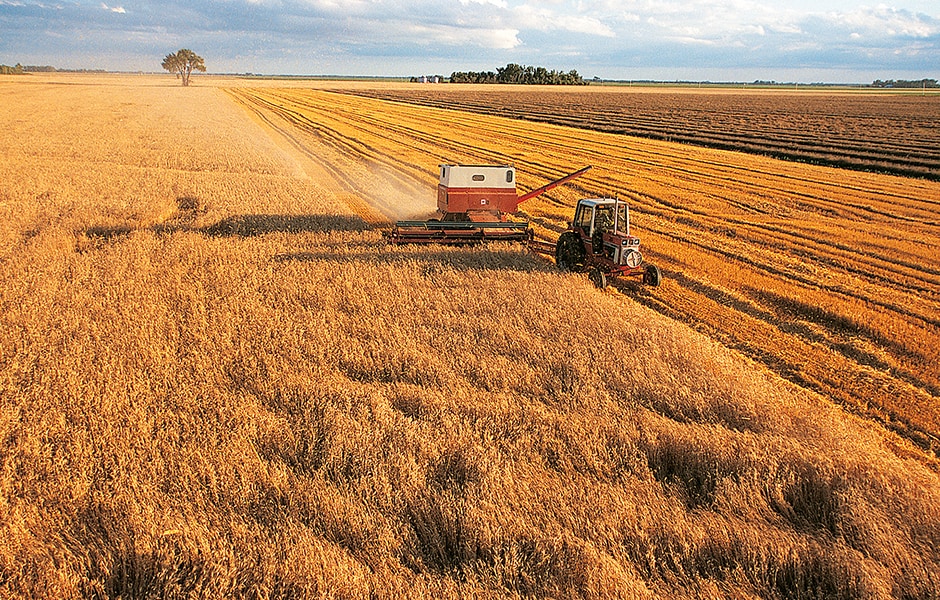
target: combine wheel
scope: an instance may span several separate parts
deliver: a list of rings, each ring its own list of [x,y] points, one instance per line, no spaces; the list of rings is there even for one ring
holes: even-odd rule
[[[576,234],[570,231],[564,233],[560,236],[556,245],[556,264],[558,268],[564,271],[575,271],[580,269],[584,262],[585,256],[585,249],[580,237]]]
[[[651,286],[655,287],[659,285],[661,280],[661,273],[658,267],[651,264],[647,264],[643,277],[643,282]]]
[[[607,277],[605,273],[599,268],[595,266],[590,269],[589,274],[589,279],[598,289],[602,289],[606,288],[607,284]]]

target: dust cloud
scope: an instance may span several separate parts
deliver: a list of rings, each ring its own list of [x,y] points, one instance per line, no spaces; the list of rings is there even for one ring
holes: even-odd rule
[[[374,165],[370,170],[373,186],[363,197],[376,209],[393,221],[398,220],[416,220],[427,219],[435,214],[437,206],[437,198],[436,194],[437,180],[434,172],[430,172],[424,182],[415,177]]]

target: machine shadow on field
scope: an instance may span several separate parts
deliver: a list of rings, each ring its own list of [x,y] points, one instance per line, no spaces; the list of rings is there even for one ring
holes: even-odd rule
[[[93,226],[75,232],[75,251],[79,253],[83,253],[115,244],[128,238],[135,228],[125,225],[120,225],[116,226]]]
[[[272,233],[325,233],[342,231],[359,232],[371,230],[372,226],[357,216],[327,215],[294,215],[251,214],[228,217],[214,224],[193,230],[212,237],[252,237]]]
[[[121,240],[129,236],[133,229],[132,227],[125,225],[119,225],[117,226],[95,226],[89,227],[82,232],[86,236],[90,239],[105,242],[112,242]]]
[[[271,260],[278,263],[299,262],[321,262],[339,264],[366,264],[376,266],[415,266],[429,278],[449,272],[510,271],[525,273],[556,273],[555,266],[529,253],[520,245],[501,244],[497,247],[493,244],[485,246],[475,246],[469,251],[464,247],[434,245],[430,246],[387,246],[384,241],[363,241],[338,244],[333,252],[328,246],[322,251],[289,253],[274,255]]]
[[[133,226],[125,224],[110,226],[91,226],[75,232],[77,238],[76,250],[80,252],[113,244],[125,240],[136,230],[148,230],[160,236],[169,235],[179,232],[195,232],[211,237],[254,237],[272,233],[307,233],[362,232],[373,230],[373,226],[357,216],[333,215],[293,215],[259,214],[237,215],[225,218],[211,225],[198,227],[193,223],[199,214],[198,208],[189,208],[180,202],[181,209],[174,217],[164,222],[147,227]]]

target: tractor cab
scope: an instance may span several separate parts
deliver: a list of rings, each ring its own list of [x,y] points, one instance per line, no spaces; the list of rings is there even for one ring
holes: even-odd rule
[[[658,285],[660,278],[659,269],[652,265],[646,264],[639,249],[640,239],[630,234],[629,210],[626,203],[614,198],[592,198],[579,201],[568,231],[562,234],[556,246],[556,262],[563,270],[586,271],[591,275],[591,279],[600,287],[606,286],[607,276],[640,276],[647,284]]]
[[[583,199],[578,202],[572,229],[578,233],[588,254],[609,260],[615,264],[636,267],[643,261],[639,249],[640,239],[630,235],[629,210],[627,203],[615,199],[604,198],[600,199]]]

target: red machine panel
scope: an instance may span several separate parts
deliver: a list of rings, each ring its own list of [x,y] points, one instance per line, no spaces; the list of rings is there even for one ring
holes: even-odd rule
[[[438,191],[438,210],[443,214],[458,213],[468,213],[476,211],[483,211],[487,212],[496,211],[503,213],[515,213],[518,207],[518,197],[514,188],[451,188],[439,184]]]
[[[438,210],[443,214],[484,213],[515,213],[518,207],[518,199],[515,186],[515,169],[507,165],[441,165],[440,179],[438,189]]]

